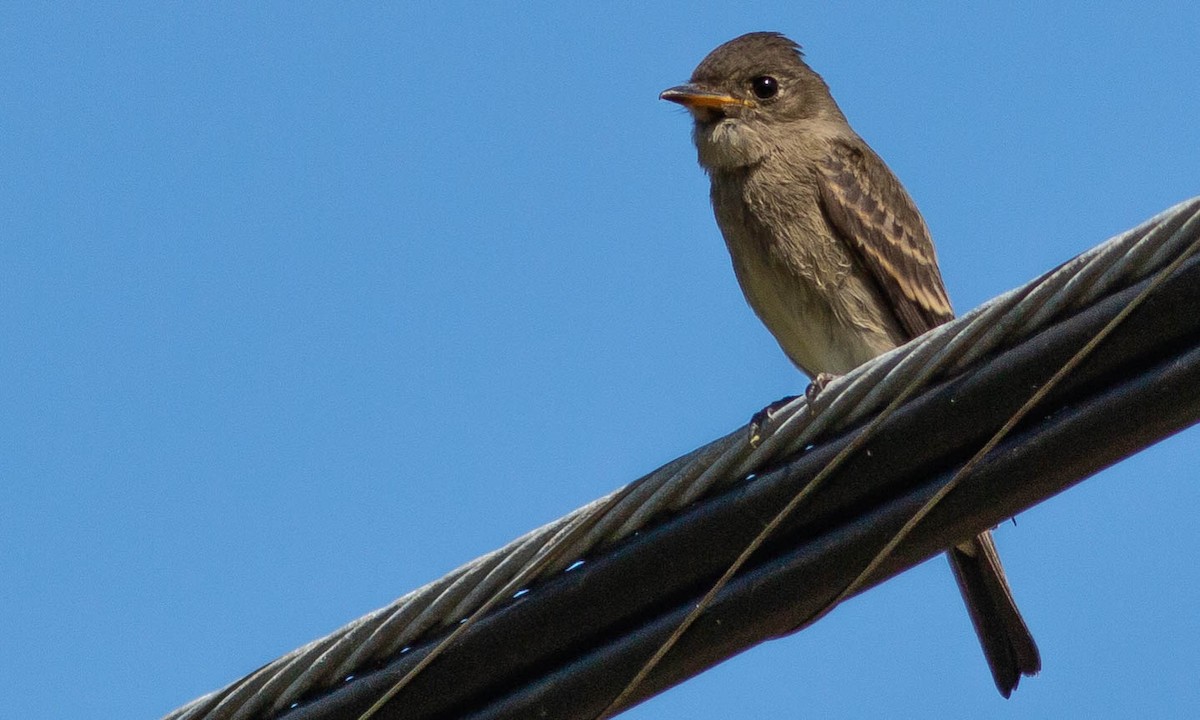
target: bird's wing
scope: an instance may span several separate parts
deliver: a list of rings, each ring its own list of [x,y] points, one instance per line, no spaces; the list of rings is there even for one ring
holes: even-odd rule
[[[911,339],[953,318],[953,311],[943,284],[929,232],[923,219],[906,191],[880,158],[862,142],[836,141],[832,150],[819,166],[818,179],[823,210],[833,230],[851,247],[890,303],[900,324]]]

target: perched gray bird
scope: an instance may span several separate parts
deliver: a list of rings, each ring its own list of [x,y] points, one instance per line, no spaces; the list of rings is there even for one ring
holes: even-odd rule
[[[878,155],[853,131],[822,78],[803,61],[799,46],[779,33],[745,34],[717,48],[702,61],[687,84],[665,90],[660,98],[684,105],[692,114],[699,161],[710,177],[712,206],[745,297],[789,358],[819,386],[827,376],[841,374],[954,318],[926,224],[904,188]],[[1041,670],[1038,649],[1015,603],[989,531],[948,551],[948,557],[998,689],[1007,698],[1023,676]]]

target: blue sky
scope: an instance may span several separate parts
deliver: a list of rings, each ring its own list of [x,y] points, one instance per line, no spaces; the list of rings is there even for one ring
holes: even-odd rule
[[[275,4],[8,5],[0,14],[0,408],[0,618],[0,718],[154,718],[735,427],[766,403],[806,385],[742,301],[707,203],[707,181],[695,164],[686,113],[655,98],[719,43],[749,30],[781,30],[801,42],[855,126],[905,182],[931,226],[955,308],[962,312],[1200,190],[1195,3],[1013,5],[1004,9],[938,4],[742,2],[706,5],[532,3],[520,10],[451,2],[432,7]],[[1006,702],[996,694],[944,561],[932,561],[843,606],[809,631],[761,646],[630,712],[628,718],[828,717],[1193,717],[1200,712],[1200,569],[1193,560],[1200,436],[1194,428],[1029,511],[997,533],[1012,583],[1043,652],[1045,670]]]

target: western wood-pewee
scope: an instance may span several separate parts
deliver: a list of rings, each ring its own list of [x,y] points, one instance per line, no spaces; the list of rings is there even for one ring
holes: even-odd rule
[[[799,46],[779,33],[745,34],[717,48],[700,63],[687,84],[665,90],[660,98],[684,105],[692,114],[699,161],[710,177],[712,205],[745,298],[795,365],[820,384],[825,375],[842,374],[954,317],[926,224],[906,191],[879,156],[852,130],[821,77],[804,63]],[[1040,670],[1038,649],[1012,597],[990,531],[948,550],[949,560],[999,691],[1007,698],[1023,676]]]

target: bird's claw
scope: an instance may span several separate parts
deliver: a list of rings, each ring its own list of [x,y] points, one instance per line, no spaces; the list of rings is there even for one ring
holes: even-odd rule
[[[797,398],[797,396],[788,396],[771,403],[754,414],[751,419],[749,426],[749,442],[752,447],[757,447],[762,441],[762,430],[773,418],[774,414]]]
[[[816,376],[806,389],[805,395],[810,405],[814,402],[821,391],[833,380],[840,376],[822,372],[816,375]]]

